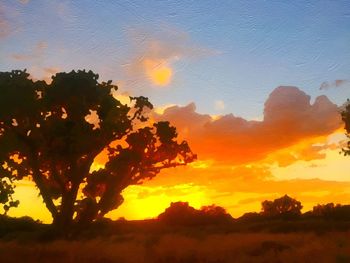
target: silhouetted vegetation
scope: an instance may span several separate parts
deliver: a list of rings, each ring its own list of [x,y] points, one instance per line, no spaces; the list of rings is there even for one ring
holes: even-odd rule
[[[315,206],[313,210],[305,213],[297,217],[271,216],[264,215],[263,213],[247,213],[236,219],[233,218],[221,207],[213,205],[199,209],[192,208],[187,202],[175,202],[155,219],[135,221],[130,221],[123,219],[116,220],[116,221],[106,218],[97,219],[83,229],[77,228],[73,228],[70,236],[65,236],[72,240],[88,240],[98,238],[117,238],[124,239],[131,235],[143,235],[156,237],[169,234],[174,235],[179,235],[199,238],[214,234],[263,232],[268,233],[292,233],[296,232],[303,233],[309,232],[310,233],[322,234],[332,232],[343,232],[350,231],[350,205],[334,205],[328,204]],[[0,216],[0,237],[4,240],[19,240],[27,242],[35,241],[44,242],[60,239],[49,225],[43,224],[28,217],[16,218],[11,218],[7,216]]]
[[[144,97],[130,97],[130,104],[123,104],[114,95],[118,88],[111,82],[98,82],[99,76],[90,71],[73,71],[69,73],[58,73],[52,77],[52,84],[47,84],[43,81],[31,81],[26,71],[0,72],[0,202],[4,204],[5,211],[19,203],[11,198],[14,192],[13,183],[26,177],[33,180],[38,188],[47,208],[50,212],[58,229],[69,228],[74,220],[81,225],[88,223],[97,218],[101,218],[108,212],[118,207],[123,201],[121,191],[131,184],[139,184],[156,176],[162,169],[187,164],[196,158],[185,141],[178,143],[176,129],[167,122],[160,122],[150,125],[144,109],[153,109],[152,104]],[[102,151],[108,158],[103,168],[92,170],[92,165],[95,159]],[[78,189],[82,190],[78,198]]]
[[[204,206],[199,210],[192,207],[186,202],[174,202],[162,213],[157,217],[161,222],[172,225],[188,225],[186,226],[195,225],[202,225],[219,224],[228,223],[234,219],[227,213],[225,209],[219,206],[213,205],[208,206]]]
[[[301,202],[298,201],[292,198],[287,195],[284,195],[283,197],[275,199],[274,201],[270,201],[266,200],[262,202],[262,213],[264,216],[273,217],[281,217],[288,218],[300,216],[302,207]]]
[[[350,205],[342,205],[338,204],[334,205],[334,203],[329,203],[327,204],[314,206],[312,212],[309,212],[315,217],[321,217],[326,219],[341,220],[350,220]]]
[[[348,139],[347,145],[344,149],[343,147],[343,151],[345,155],[350,155],[350,101],[348,98],[346,105],[345,103],[345,108],[342,112],[342,119],[345,125],[346,135],[347,136],[349,140]]]
[[[43,225],[39,221],[35,221],[31,218],[26,216],[19,218],[12,218],[5,215],[0,215],[0,237],[3,237],[9,234],[11,235],[14,233],[19,233],[23,235],[23,233],[34,232],[39,232]]]
[[[104,219],[105,214],[119,206],[123,201],[122,192],[127,186],[142,183],[153,178],[163,169],[187,164],[197,159],[186,142],[178,142],[176,129],[167,122],[158,122],[151,125],[147,117],[146,108],[152,109],[152,104],[144,97],[130,97],[130,104],[122,104],[115,95],[117,88],[111,81],[98,83],[98,75],[91,72],[82,71],[56,74],[51,84],[47,84],[43,81],[32,81],[25,71],[0,72],[0,202],[5,213],[0,216],[0,258],[2,263],[4,256],[12,262],[19,262],[14,253],[21,250],[20,260],[30,254],[32,262],[38,262],[42,256],[54,263],[69,259],[76,261],[89,261],[94,252],[94,261],[107,262],[119,261],[128,262],[178,262],[228,262],[239,259],[255,263],[257,257],[271,259],[271,255],[280,260],[286,261],[286,255],[295,255],[295,247],[290,242],[306,244],[305,240],[314,242],[317,249],[324,249],[322,242],[316,243],[321,234],[327,244],[326,259],[336,259],[340,262],[350,261],[350,254],[342,249],[350,249],[350,243],[333,233],[342,232],[348,235],[350,230],[350,205],[320,204],[302,215],[302,202],[285,195],[272,201],[263,200],[261,212],[249,212],[235,220],[223,207],[212,205],[196,209],[185,202],[174,202],[157,219],[138,221]],[[15,191],[15,182],[26,178],[33,180],[53,218],[54,228],[28,217],[11,218],[6,215],[10,208],[18,206],[18,201],[12,198]],[[346,134],[350,138],[350,102],[348,101],[342,113]],[[101,152],[105,154],[107,160],[101,169],[92,169],[92,163]],[[45,247],[39,244],[35,249],[29,246],[22,250],[17,243],[7,243],[14,241],[26,244],[35,242],[50,243]],[[203,246],[212,247],[220,243],[222,254],[212,255]],[[92,252],[87,254],[76,248],[83,239]],[[63,236],[57,235],[57,230],[68,233],[71,244],[59,239]],[[103,238],[113,245],[107,251],[104,243],[96,238]],[[345,155],[350,155],[350,140],[343,150]],[[306,253],[308,247],[304,244],[299,253]],[[310,253],[305,257],[320,255]],[[311,233],[307,238],[305,232]]]

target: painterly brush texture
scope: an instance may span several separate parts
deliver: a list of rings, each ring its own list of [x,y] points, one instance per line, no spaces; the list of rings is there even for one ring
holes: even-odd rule
[[[90,260],[102,262],[259,262],[300,262],[310,260],[344,262],[349,261],[347,237],[349,229],[350,176],[350,1],[217,1],[141,0],[131,1],[9,0],[0,2],[0,211],[3,215],[0,219],[0,261],[25,258],[34,262],[50,258],[69,262]],[[143,233],[149,222],[155,232]],[[129,237],[125,237],[125,230],[134,228]],[[24,254],[13,254],[17,249]],[[251,234],[262,229],[264,233]]]

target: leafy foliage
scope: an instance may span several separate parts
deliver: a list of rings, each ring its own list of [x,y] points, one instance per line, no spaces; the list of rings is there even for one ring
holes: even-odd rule
[[[293,216],[300,215],[302,207],[301,202],[297,201],[297,200],[292,198],[287,195],[282,196],[284,197],[278,198],[273,201],[266,200],[262,202],[262,214],[268,216],[274,216],[287,215]]]
[[[350,101],[348,98],[346,105],[345,103],[345,108],[342,112],[342,120],[343,120],[345,124],[346,136],[347,136],[349,140],[348,139],[347,145],[343,150],[344,155],[350,155]]]
[[[333,212],[336,208],[340,207],[340,204],[334,205],[334,203],[328,203],[326,204],[318,204],[318,205],[313,207],[312,213],[315,215],[320,216],[327,216]]]
[[[227,213],[225,209],[219,206],[213,205],[207,206],[203,206],[199,211],[191,206],[190,206],[188,202],[172,202],[170,206],[162,213],[157,218],[162,222],[173,225],[202,225],[222,223],[227,223],[232,221],[233,219],[230,214]]]
[[[167,122],[150,123],[145,112],[146,108],[153,109],[152,104],[144,97],[130,97],[130,104],[123,104],[113,96],[117,88],[111,81],[98,83],[99,76],[91,71],[63,72],[53,76],[51,85],[41,81],[31,81],[26,71],[0,72],[0,179],[0,201],[8,207],[18,205],[11,198],[14,191],[13,181],[28,178],[34,181],[55,223],[62,226],[69,225],[73,219],[80,222],[89,222],[118,207],[123,201],[121,193],[128,185],[139,184],[156,176],[162,169],[187,164],[196,158],[185,141],[178,143],[176,129]],[[92,167],[95,158],[104,151],[108,158],[103,168],[93,171]]]
[[[345,205],[330,203],[326,203],[328,204],[317,204],[319,205],[313,207],[312,214],[313,216],[322,217],[327,219],[342,220],[350,220],[350,205]]]

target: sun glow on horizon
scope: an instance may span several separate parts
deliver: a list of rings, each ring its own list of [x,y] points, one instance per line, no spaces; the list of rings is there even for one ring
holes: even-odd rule
[[[123,194],[125,201],[117,210],[112,211],[105,216],[116,219],[120,217],[125,217],[126,219],[133,220],[156,218],[161,213],[172,204],[170,203],[179,201],[188,202],[192,207],[199,208],[209,204],[210,202],[204,189],[200,186],[192,184],[181,184],[177,185],[165,187],[163,186],[141,186],[137,185],[131,186],[124,190]]]

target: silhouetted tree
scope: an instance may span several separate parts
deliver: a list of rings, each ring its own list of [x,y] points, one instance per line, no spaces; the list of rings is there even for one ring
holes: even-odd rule
[[[200,211],[205,214],[211,216],[215,217],[216,216],[227,215],[225,208],[212,204],[214,205],[205,206],[201,207]]]
[[[196,158],[185,141],[178,144],[176,129],[167,122],[149,123],[144,108],[152,109],[152,104],[144,97],[130,97],[130,104],[122,104],[114,95],[117,87],[110,82],[98,82],[98,75],[92,72],[81,71],[66,73],[57,73],[52,79],[52,84],[47,84],[43,81],[31,81],[26,71],[0,72],[0,202],[5,204],[5,210],[19,203],[12,199],[14,181],[29,178],[33,180],[38,188],[45,204],[52,216],[54,224],[60,228],[68,227],[74,222],[90,222],[95,219],[103,217],[106,213],[118,207],[124,201],[121,193],[127,186],[141,183],[154,177],[163,169],[187,164]],[[103,168],[93,171],[92,166],[97,155],[104,152],[108,159]]]
[[[317,216],[328,216],[333,212],[335,208],[340,206],[339,204],[335,205],[333,204],[335,203],[328,203],[326,204],[322,204],[324,205],[318,204],[318,205],[313,207],[312,213]]]
[[[159,220],[168,224],[177,225],[203,225],[219,223],[225,223],[230,221],[233,219],[230,214],[227,213],[225,209],[219,206],[213,205],[207,206],[203,206],[199,211],[191,206],[190,206],[188,202],[172,202],[170,206],[162,213],[158,217]]]
[[[191,206],[190,206],[188,202],[172,202],[169,207],[165,209],[165,211],[158,216],[158,219],[162,222],[164,222],[170,224],[177,224],[181,225],[186,224],[195,224],[196,218],[195,218],[198,214],[198,210],[197,210]]]
[[[4,214],[6,215],[8,211],[11,207],[17,207],[19,203],[19,201],[13,199],[14,190],[15,186],[13,183],[15,175],[14,175],[3,167],[0,167],[0,170],[5,170],[1,176],[0,174],[0,203],[3,204]]]
[[[270,201],[266,200],[262,202],[262,214],[268,216],[281,216],[279,215],[288,216],[288,215],[293,216],[300,215],[302,207],[301,202],[297,201],[297,200],[292,198],[287,195],[284,195],[283,197],[275,199],[274,201]]]
[[[238,220],[243,221],[257,221],[261,220],[262,216],[261,213],[253,212],[246,212],[248,213],[244,213],[240,218],[239,216]]]
[[[334,205],[334,203],[327,203],[329,204],[318,205],[313,207],[312,215],[319,217],[322,217],[327,219],[344,220],[349,220],[350,218],[350,205],[344,205],[338,204]]]
[[[348,98],[346,105],[345,103],[345,108],[342,112],[342,120],[343,120],[345,125],[346,135],[347,136],[349,140],[348,139],[347,145],[344,149],[343,147],[343,153],[346,155],[350,155],[350,101]]]
[[[232,217],[228,212],[227,212],[225,208],[212,204],[214,205],[205,206],[201,207],[200,211],[200,215],[201,213],[203,219],[209,223],[220,223],[229,222],[234,219]]]

